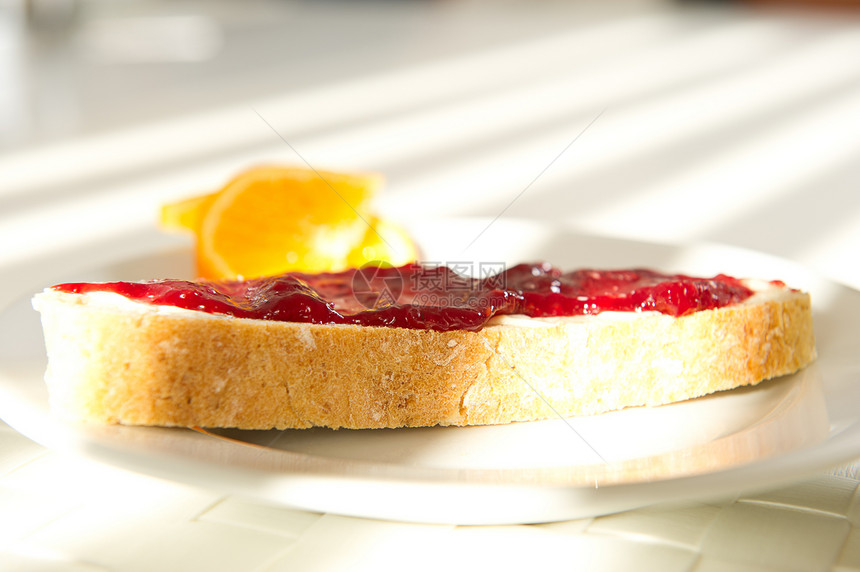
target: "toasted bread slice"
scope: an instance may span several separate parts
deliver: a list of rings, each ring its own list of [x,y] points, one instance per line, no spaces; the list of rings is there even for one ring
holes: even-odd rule
[[[608,312],[592,316],[558,318],[496,317],[480,331],[440,331],[351,325],[327,325],[242,319],[135,302],[111,293],[70,294],[49,289],[33,298],[41,315],[49,359],[47,380],[53,408],[64,417],[106,423],[170,426],[232,427],[250,429],[325,427],[366,428],[494,424],[593,414],[633,406],[665,404],[747,385],[797,371],[816,358],[809,295],[769,283],[749,284],[756,293],[740,304],[673,317],[653,312]]]

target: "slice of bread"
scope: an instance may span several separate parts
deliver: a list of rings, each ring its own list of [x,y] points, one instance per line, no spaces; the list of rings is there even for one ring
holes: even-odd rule
[[[809,295],[772,284],[747,283],[757,293],[740,304],[673,317],[657,313],[616,313],[564,318],[496,317],[480,331],[439,331],[348,325],[326,325],[242,319],[138,303],[110,293],[73,294],[47,290],[34,298],[34,305],[41,314],[49,361],[46,377],[53,409],[64,417],[97,422],[170,426],[232,427],[250,429],[325,427],[364,428],[494,424],[592,414],[633,406],[665,404],[747,385],[797,371],[816,358]]]

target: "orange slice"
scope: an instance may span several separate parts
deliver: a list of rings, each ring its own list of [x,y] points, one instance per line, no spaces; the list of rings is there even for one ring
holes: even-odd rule
[[[415,259],[416,251],[406,233],[397,226],[377,218],[370,213],[370,204],[383,179],[376,174],[349,174],[280,167],[259,167],[240,174],[218,192],[166,205],[161,211],[161,224],[167,229],[187,229],[195,233],[198,274],[203,278],[214,279],[250,278],[290,271],[316,272],[335,271],[377,260],[398,265]]]
[[[390,221],[373,216],[369,221],[370,225],[365,232],[361,242],[351,251],[347,259],[348,266],[358,268],[368,264],[387,265],[397,266],[415,261],[418,257],[417,249],[407,232],[400,226]]]
[[[197,232],[200,226],[200,222],[202,218],[206,213],[217,195],[217,192],[195,197],[172,203],[162,206],[160,216],[160,224],[165,230],[176,231],[185,231],[189,230]]]

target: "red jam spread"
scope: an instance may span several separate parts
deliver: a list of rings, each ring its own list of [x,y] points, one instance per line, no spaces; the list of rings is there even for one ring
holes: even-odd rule
[[[494,315],[523,314],[533,317],[588,315],[608,311],[640,312],[655,311],[675,317],[698,311],[717,308],[741,302],[753,293],[737,279],[723,275],[707,278],[665,274],[646,269],[604,270],[585,269],[564,272],[545,263],[518,265],[482,278],[467,278],[444,266],[408,265],[396,268],[369,267],[337,273],[308,274],[292,273],[237,282],[195,282],[180,280],[162,280],[143,282],[75,283],[56,285],[54,289],[68,293],[113,292],[135,301],[244,318],[324,324],[351,324],[437,330],[480,330]]]

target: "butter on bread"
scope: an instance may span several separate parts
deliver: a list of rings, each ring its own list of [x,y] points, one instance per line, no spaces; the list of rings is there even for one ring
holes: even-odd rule
[[[41,315],[48,354],[47,382],[53,409],[63,417],[105,423],[170,426],[233,427],[247,429],[326,427],[363,428],[494,424],[592,414],[633,406],[666,404],[759,382],[794,372],[816,359],[810,299],[806,293],[770,284],[751,284],[757,293],[740,304],[673,317],[657,313],[607,313],[591,316],[546,319],[511,316],[497,317],[480,331],[439,331],[351,325],[326,325],[244,319],[144,304],[106,293],[74,294],[48,290],[35,296],[34,305]]]

